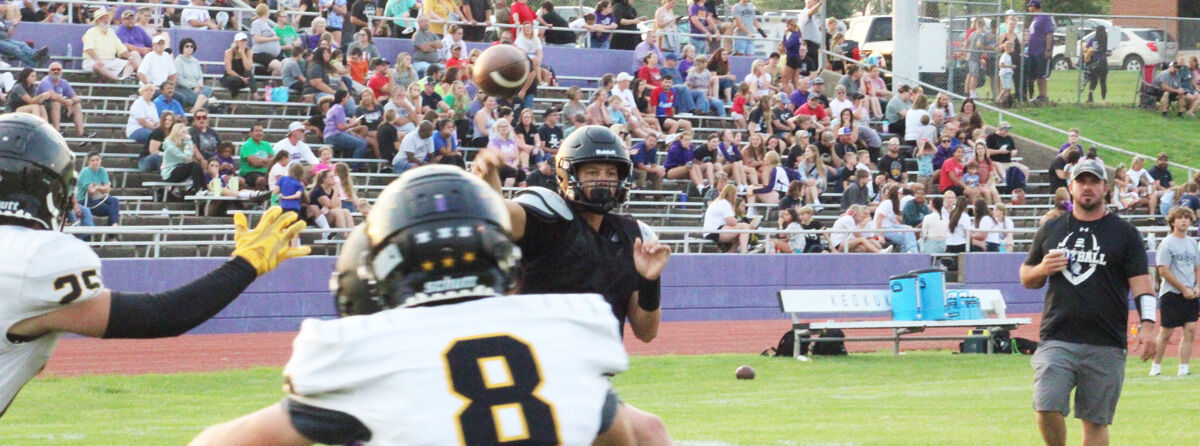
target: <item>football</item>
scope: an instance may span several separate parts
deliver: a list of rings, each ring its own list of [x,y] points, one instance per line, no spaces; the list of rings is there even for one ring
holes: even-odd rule
[[[499,97],[511,97],[520,92],[532,70],[532,64],[524,51],[512,45],[501,44],[493,46],[482,52],[473,66],[472,80],[479,89],[489,95]]]
[[[751,380],[755,378],[755,373],[754,369],[747,365],[744,365],[737,368],[735,372],[737,379],[742,380]]]

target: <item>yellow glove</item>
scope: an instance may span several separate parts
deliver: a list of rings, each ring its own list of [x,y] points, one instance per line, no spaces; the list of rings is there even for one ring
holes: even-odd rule
[[[263,215],[256,227],[252,230],[247,230],[247,220],[244,214],[239,212],[234,215],[235,235],[235,249],[232,255],[241,257],[254,266],[260,276],[272,270],[281,262],[288,259],[304,256],[310,253],[311,249],[307,246],[291,247],[292,242],[307,225],[302,221],[296,222],[296,213],[289,213],[281,217],[282,209],[276,206],[268,209]]]

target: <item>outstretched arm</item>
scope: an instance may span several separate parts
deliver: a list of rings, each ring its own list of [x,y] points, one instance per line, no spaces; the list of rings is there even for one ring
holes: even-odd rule
[[[132,293],[103,290],[96,298],[15,323],[6,335],[15,339],[34,339],[50,332],[69,332],[92,337],[119,338],[149,338],[177,336],[203,323],[229,304],[260,275],[274,269],[281,261],[309,254],[309,247],[290,247],[291,243],[306,226],[305,222],[295,222],[295,214],[280,215],[282,210],[276,206],[266,212],[255,229],[247,231],[245,214],[235,214],[235,257],[211,272],[178,288],[160,293]]]

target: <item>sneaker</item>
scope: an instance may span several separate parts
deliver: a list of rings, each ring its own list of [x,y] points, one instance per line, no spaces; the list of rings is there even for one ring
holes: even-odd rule
[[[889,245],[881,250],[880,252],[883,253],[889,253],[893,251],[893,246],[891,246]]]
[[[250,195],[250,201],[257,203],[261,203],[268,200],[271,196],[271,192],[267,191],[258,191]]]
[[[1162,374],[1161,371],[1161,364],[1152,364],[1152,366],[1149,373],[1149,376],[1159,376]]]
[[[43,47],[36,51],[32,57],[35,66],[40,67],[45,66],[48,61],[49,57],[49,51],[48,47]]]
[[[748,191],[748,189],[747,185],[743,184],[739,185],[738,186],[738,195],[746,195]]]

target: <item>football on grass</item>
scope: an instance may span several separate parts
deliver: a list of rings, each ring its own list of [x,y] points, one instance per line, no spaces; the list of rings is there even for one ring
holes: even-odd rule
[[[513,96],[520,92],[532,70],[532,64],[524,51],[512,45],[500,44],[491,47],[482,52],[473,66],[472,80],[477,87],[489,95],[504,98]]]
[[[738,380],[751,380],[755,378],[755,373],[754,369],[747,365],[744,365],[737,368],[735,373]]]

